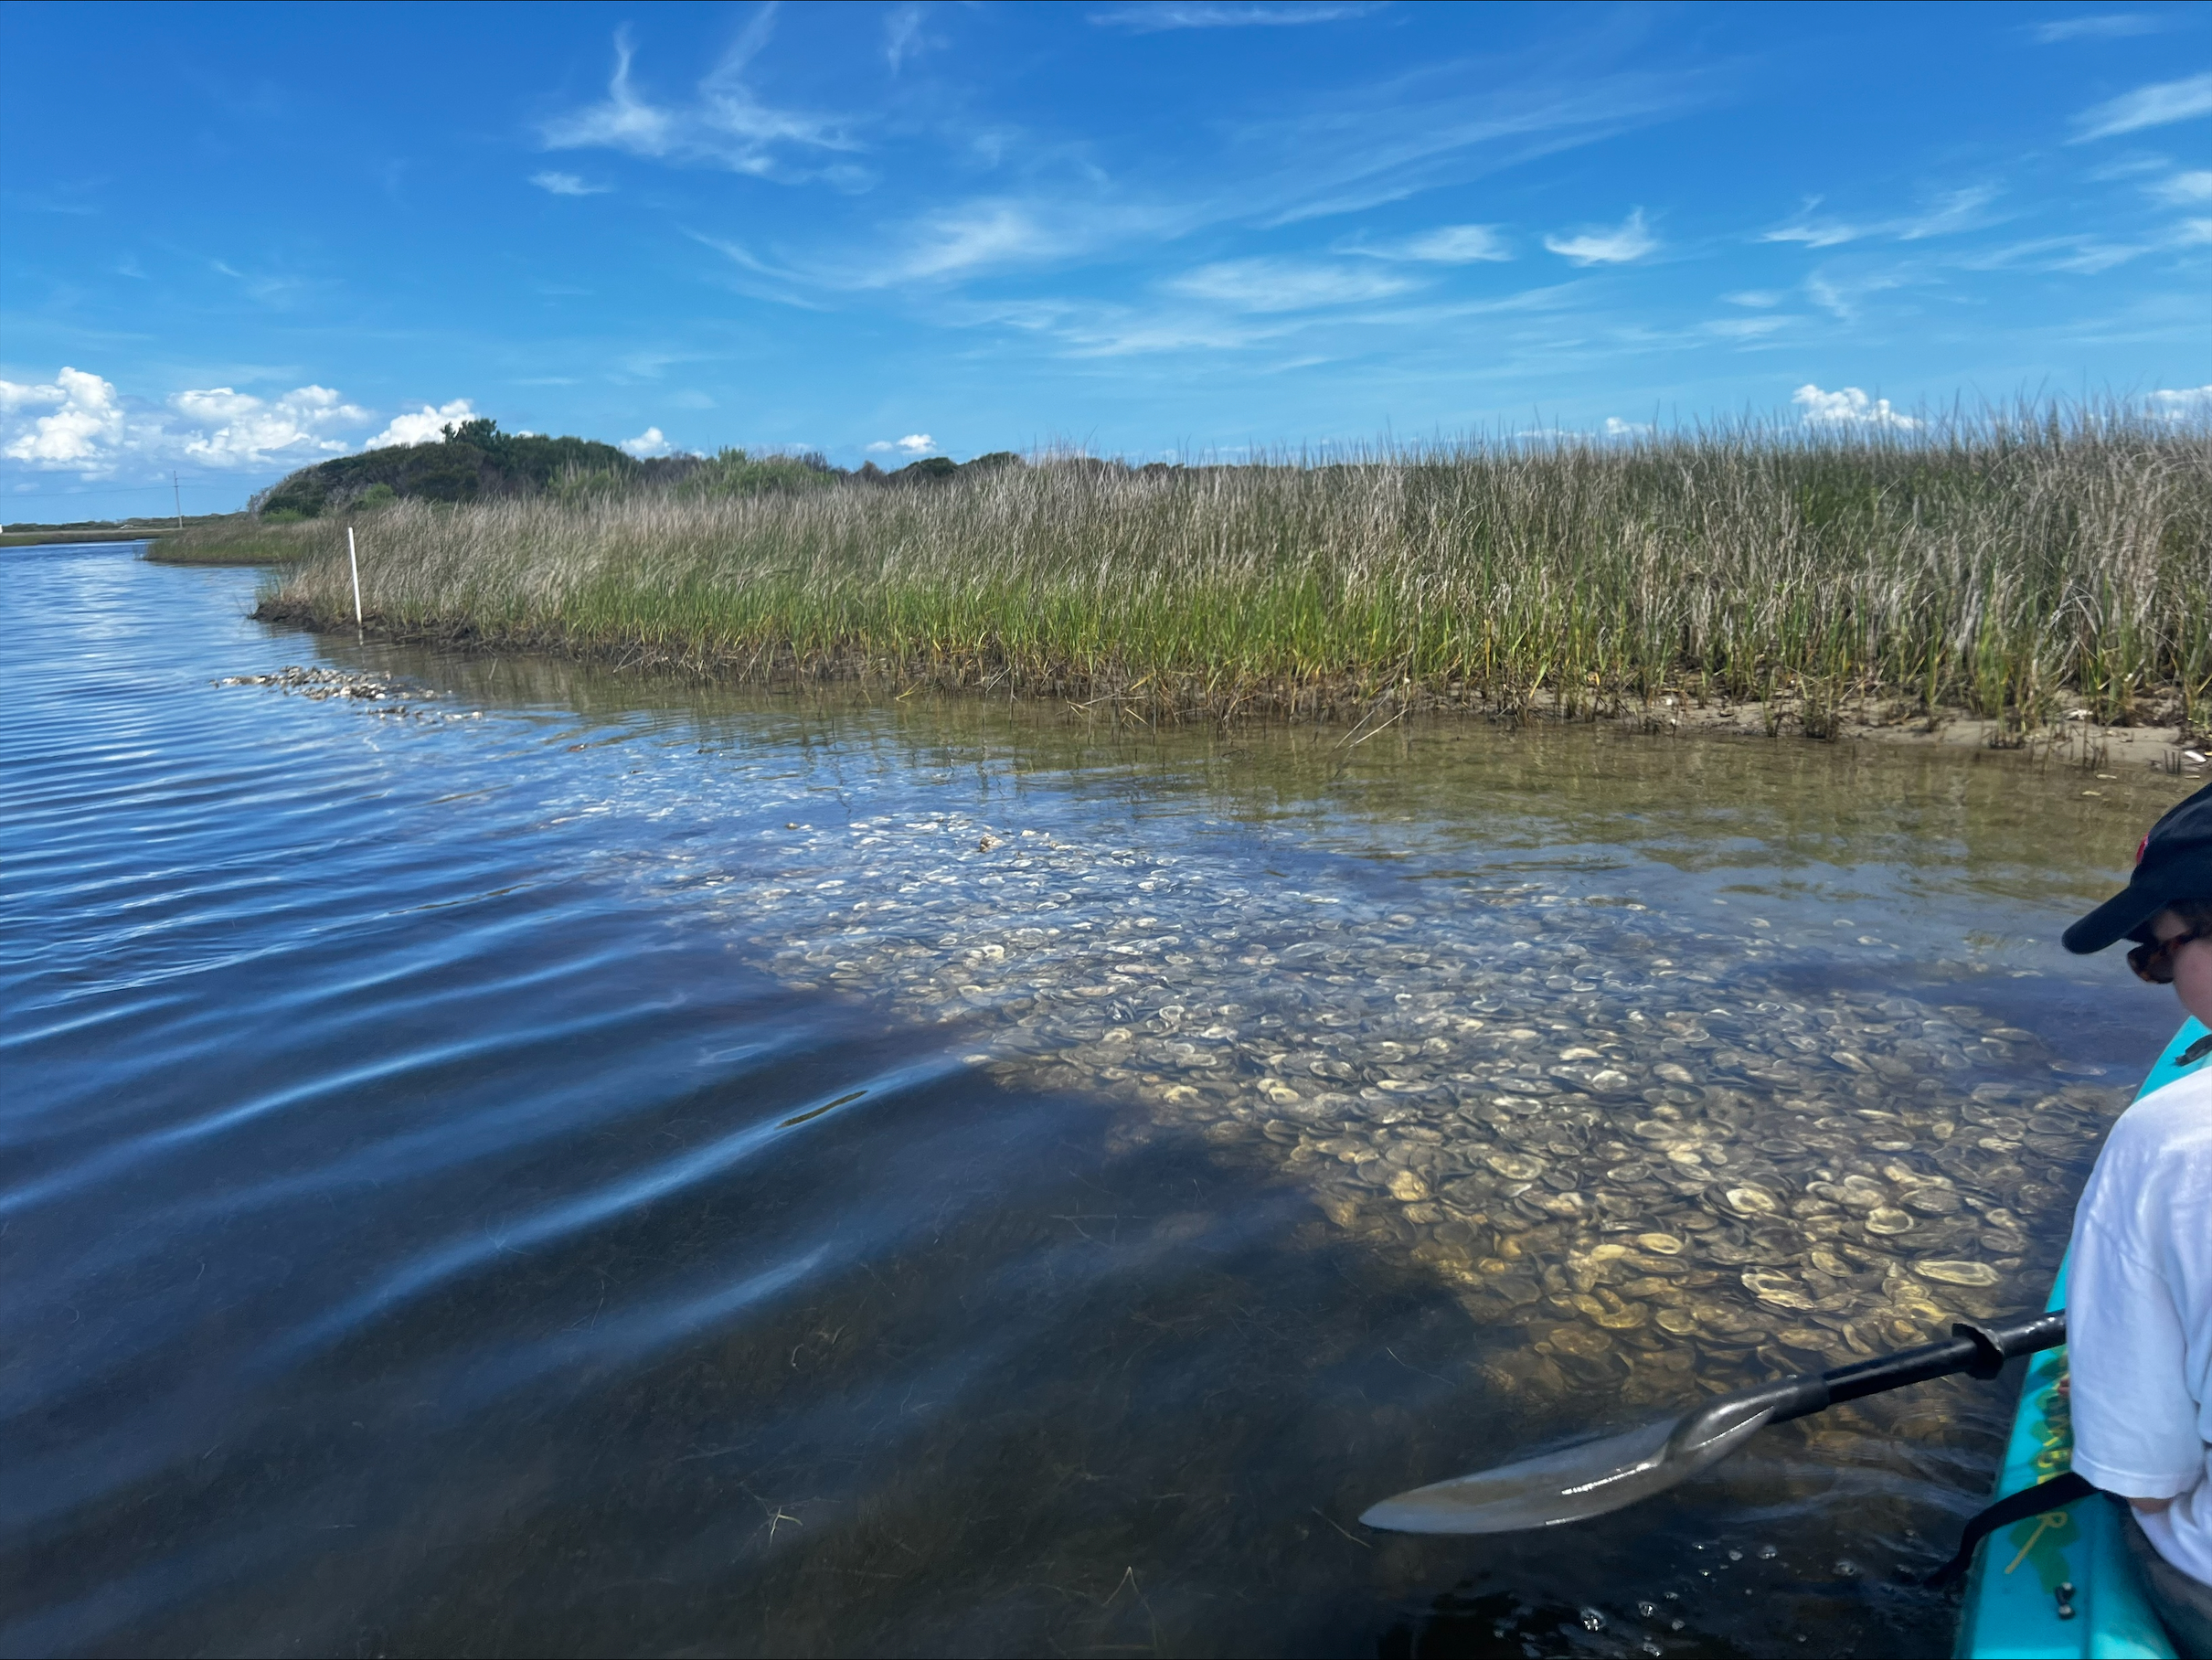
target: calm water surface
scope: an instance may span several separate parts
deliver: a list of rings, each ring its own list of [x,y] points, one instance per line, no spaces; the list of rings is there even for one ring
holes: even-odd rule
[[[287,633],[251,623],[252,573],[166,569],[96,548],[0,551],[0,1646],[11,1653],[1943,1654],[1953,1603],[1909,1587],[1986,1490],[2008,1401],[1994,1387],[1949,1383],[1777,1431],[1722,1471],[1648,1506],[1539,1538],[1443,1542],[1367,1534],[1353,1518],[1371,1500],[1580,1427],[1910,1338],[1941,1318],[2038,1303],[2099,1133],[2176,1016],[2165,1000],[2057,952],[2057,929],[2113,882],[2144,823],[2187,787],[2119,752],[2104,779],[2000,757],[1430,724],[1349,743],[1340,732],[1175,731],[1001,707],[731,692]],[[401,676],[406,708],[220,682],[292,665]]]

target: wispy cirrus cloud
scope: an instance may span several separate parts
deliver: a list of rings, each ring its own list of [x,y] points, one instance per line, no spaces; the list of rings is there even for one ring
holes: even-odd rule
[[[2154,250],[2152,245],[2077,234],[2028,239],[1958,259],[1954,262],[1961,269],[1977,271],[2016,269],[2040,271],[2092,274],[2117,267]]]
[[[1416,281],[1387,271],[1272,258],[1256,258],[1216,262],[1182,274],[1162,284],[1167,292],[1189,298],[1210,301],[1237,311],[1265,313],[1301,311],[1366,303],[1406,293],[1420,285]]]
[[[1194,29],[1296,27],[1315,25],[1357,17],[1378,9],[1378,5],[1356,1],[1332,5],[1321,0],[1309,4],[1184,4],[1170,0],[1159,0],[1155,3],[1122,6],[1087,15],[1090,24],[1140,34]]]
[[[699,81],[689,102],[656,102],[639,89],[633,72],[635,51],[626,27],[614,35],[615,64],[604,100],[544,122],[540,140],[548,150],[605,148],[643,158],[719,167],[754,176],[789,181],[827,176],[834,182],[852,182],[856,176],[850,165],[800,167],[788,159],[793,152],[854,153],[863,148],[847,116],[774,108],[755,95],[747,71],[771,37],[775,10],[771,4],[757,12],[720,62]]]
[[[611,186],[590,183],[574,174],[548,170],[532,175],[528,182],[552,195],[577,197],[606,193],[611,190]]]
[[[2029,37],[2038,44],[2049,45],[2087,38],[2121,38],[2137,37],[2161,31],[2166,25],[2164,19],[2149,14],[2122,12],[2082,16],[2043,22],[2027,27]]]
[[[1897,217],[1859,222],[1812,217],[1823,198],[1812,197],[1804,203],[1795,221],[1760,233],[1757,240],[1771,243],[1796,243],[1817,250],[1872,238],[1913,241],[1978,229],[1993,221],[1984,209],[2001,194],[1996,186],[1983,185],[1941,193],[1920,211]]]
[[[1543,239],[1546,249],[1579,265],[1630,263],[1655,250],[1661,245],[1646,226],[1643,208],[1633,209],[1621,226],[1610,229],[1588,229],[1572,235],[1547,235]]]
[[[2175,174],[2145,188],[2154,199],[2169,206],[2185,207],[2212,202],[2212,170],[2199,170]]]
[[[2087,109],[2075,117],[2076,133],[2071,143],[2084,143],[2212,114],[2212,72],[2180,80],[2146,86]]]
[[[1906,287],[1910,280],[1906,271],[1895,270],[1846,271],[1824,269],[1806,278],[1804,291],[1813,303],[1843,322],[1856,322],[1862,314],[1863,302],[1873,294]]]
[[[1376,241],[1361,240],[1341,244],[1338,252],[1381,260],[1454,265],[1482,262],[1505,262],[1516,257],[1509,241],[1501,234],[1500,228],[1493,225],[1458,225],[1442,227],[1391,240]]]

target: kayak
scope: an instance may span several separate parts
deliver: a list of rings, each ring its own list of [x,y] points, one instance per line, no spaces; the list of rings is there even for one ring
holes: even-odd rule
[[[2109,1499],[2095,1495],[2001,1528],[1983,1543],[1968,1580],[1955,1652],[1963,1660],[2174,1660],[2175,1650],[2144,1594],[2122,1531],[2124,1518]],[[2001,1498],[2069,1470],[2072,1446],[2065,1347],[2035,1356],[2026,1373],[1994,1495]],[[2195,1019],[2186,1022],[2147,1076],[2137,1099],[2182,1075],[2181,1054],[2207,1034]],[[2067,1274],[2062,1264],[2047,1308],[2064,1307]]]

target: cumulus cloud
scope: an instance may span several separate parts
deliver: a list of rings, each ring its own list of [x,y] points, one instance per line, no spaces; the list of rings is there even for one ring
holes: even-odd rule
[[[590,183],[577,175],[559,171],[547,170],[531,175],[529,182],[553,195],[566,197],[584,197],[610,192],[611,186]]]
[[[1250,312],[1284,312],[1359,303],[1396,295],[1418,285],[1414,282],[1385,271],[1276,259],[1258,258],[1222,261],[1197,268],[1168,282],[1164,286],[1173,293]]]
[[[1650,434],[1654,430],[1651,424],[1624,421],[1616,417],[1609,416],[1604,422],[1603,434],[1610,438],[1638,438]]]
[[[1909,430],[1916,428],[1920,422],[1896,411],[1886,399],[1872,399],[1863,389],[1851,386],[1831,393],[1810,382],[1795,390],[1792,400],[1804,411],[1803,419],[1809,425],[1854,426]]]
[[[2081,143],[2212,114],[2212,72],[2182,80],[2146,86],[2090,108],[2074,118],[2078,131],[2073,142]]]
[[[877,441],[866,446],[867,451],[879,453],[893,452],[918,457],[932,452],[936,448],[936,441],[928,433],[912,433],[893,441]]]
[[[189,420],[202,423],[197,434],[185,440],[183,452],[199,463],[221,470],[253,471],[283,462],[303,463],[315,457],[346,452],[353,446],[334,432],[364,425],[372,419],[367,410],[350,404],[332,389],[311,384],[266,401],[227,387],[182,392],[172,403]]]
[[[396,416],[384,430],[369,439],[363,447],[368,450],[415,444],[440,441],[444,426],[462,422],[475,417],[471,399],[456,399],[440,407],[424,404],[419,411]]]
[[[1442,227],[1393,241],[1346,246],[1342,251],[1378,259],[1452,264],[1510,261],[1515,256],[1495,225],[1462,225]]]
[[[1588,229],[1572,236],[1547,235],[1544,239],[1546,249],[1579,265],[1631,262],[1654,250],[1660,244],[1646,228],[1642,208],[1633,209],[1622,225],[1611,229]]]
[[[656,426],[649,426],[643,432],[633,438],[621,442],[618,447],[636,458],[643,459],[670,454],[671,447],[661,430]]]
[[[468,399],[399,415],[365,442],[356,436],[378,418],[333,388],[313,383],[265,397],[228,386],[185,389],[160,400],[125,395],[99,375],[65,367],[48,383],[19,383],[0,379],[0,460],[44,471],[68,471],[95,480],[136,468],[154,473],[186,463],[199,473],[252,474],[285,471],[352,451],[439,441],[446,425],[469,420],[476,413]]]
[[[115,386],[98,375],[65,366],[49,384],[0,381],[0,457],[42,470],[72,471],[89,478],[110,476],[124,464],[190,463],[208,471],[251,472],[301,464],[353,448],[346,435],[374,419],[332,388],[311,384],[266,399],[226,386],[182,390],[166,399],[165,407],[119,394]]]
[[[2174,421],[2212,419],[2212,384],[2192,388],[2154,390],[2149,396],[2153,410]]]
[[[98,376],[64,366],[54,382],[38,386],[0,381],[0,401],[10,413],[27,408],[48,408],[53,412],[34,418],[11,433],[0,455],[44,468],[69,467],[90,472],[105,470],[125,441],[125,417],[113,385]]]

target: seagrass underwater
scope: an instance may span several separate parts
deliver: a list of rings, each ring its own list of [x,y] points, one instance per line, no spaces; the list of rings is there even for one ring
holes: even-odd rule
[[[1980,1384],[1934,1383],[1781,1427],[1701,1483],[1560,1534],[1483,1548],[1360,1533],[1376,1497],[1588,1425],[2034,1310],[2063,1249],[2073,1191],[2171,1016],[2059,952],[2057,932],[2122,876],[2139,828],[2195,784],[2142,764],[2103,778],[2010,751],[1671,739],[1623,727],[1406,718],[1362,740],[1343,726],[1164,724],[962,696],[754,686],[250,622],[252,571],[174,569],[94,548],[11,552],[0,666],[11,708],[0,845],[21,875],[0,933],[0,1040],[32,1106],[8,1131],[1,1315],[27,1457],[7,1496],[5,1642],[16,1648],[510,1647],[960,1648],[1790,1650],[1807,1630],[1860,1654],[1942,1649],[1954,1605],[1902,1580],[1940,1561],[1987,1491],[2008,1403]]]

